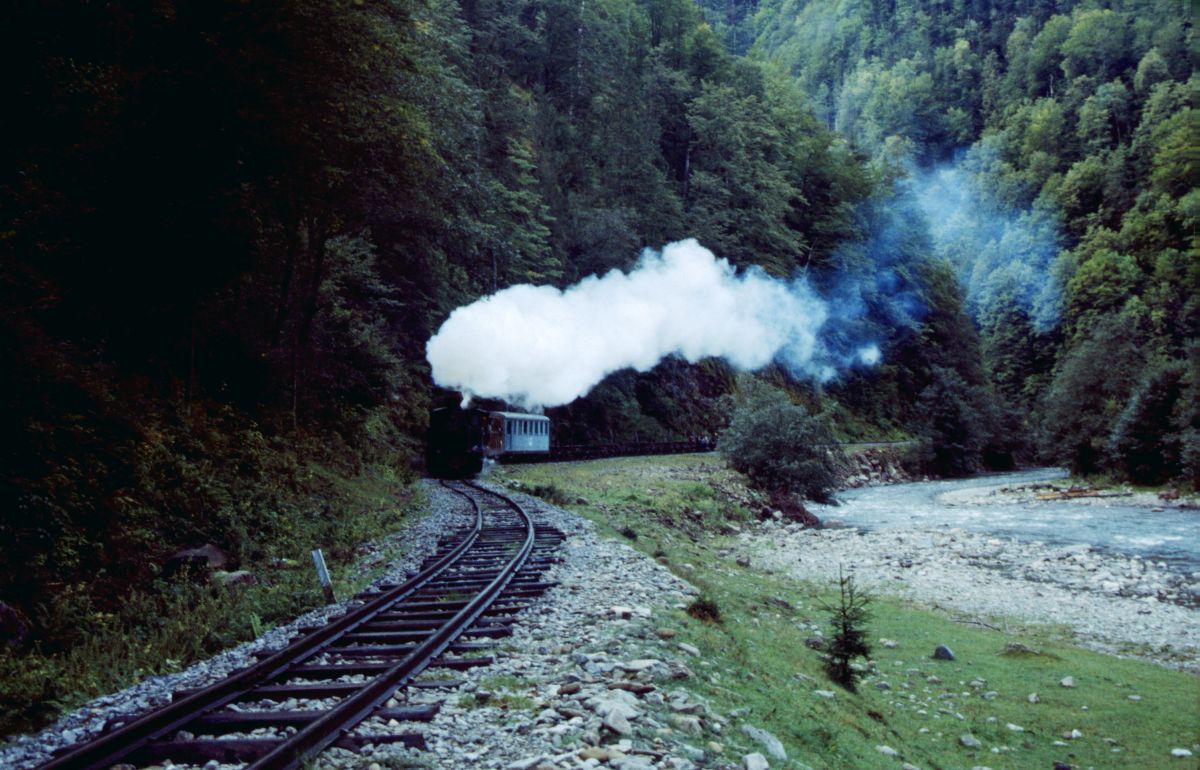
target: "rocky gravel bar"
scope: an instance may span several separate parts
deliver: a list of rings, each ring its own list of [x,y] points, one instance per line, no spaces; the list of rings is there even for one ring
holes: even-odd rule
[[[364,745],[361,754],[334,748],[321,755],[317,768],[377,770],[395,767],[438,767],[465,770],[564,770],[605,766],[617,770],[671,770],[764,768],[785,753],[777,738],[732,714],[718,714],[685,688],[695,669],[705,666],[696,649],[673,639],[674,633],[661,625],[666,615],[686,606],[698,592],[658,563],[623,544],[599,539],[586,520],[532,498],[515,494],[539,523],[557,528],[566,535],[561,560],[545,576],[558,584],[521,615],[513,636],[497,647],[495,665],[454,673],[463,682],[454,689],[402,691],[396,695],[397,706],[441,701],[441,708],[432,722],[411,725],[368,719],[354,731],[361,737],[413,729],[426,735],[426,751],[413,751],[396,744]],[[181,673],[149,679],[122,692],[96,699],[37,735],[17,737],[0,755],[0,767],[24,770],[47,760],[52,750],[98,732],[109,719],[136,714],[167,701],[174,689],[203,686],[252,661],[254,651],[278,648],[301,628],[345,610],[341,606],[322,609]],[[394,537],[412,546],[377,582],[399,581],[435,547],[438,534],[468,514],[461,498],[432,483],[426,483],[431,513]],[[203,770],[223,770],[238,767],[210,761]],[[382,549],[367,547],[367,562]]]
[[[950,528],[865,531],[851,528],[813,530],[768,520],[760,528],[740,535],[736,550],[755,567],[779,572],[798,579],[827,582],[840,565],[863,588],[951,611],[973,620],[1001,626],[1007,621],[1069,625],[1076,635],[1073,641],[1104,652],[1141,658],[1183,670],[1200,671],[1200,615],[1193,604],[1200,591],[1200,573],[1186,575],[1170,570],[1165,562],[1101,553],[1086,545],[1059,546],[1001,538]]]

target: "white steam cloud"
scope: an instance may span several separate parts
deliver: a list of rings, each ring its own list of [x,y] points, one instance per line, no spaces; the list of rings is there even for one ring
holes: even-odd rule
[[[497,398],[529,408],[563,405],[585,394],[608,374],[627,367],[646,372],[669,354],[694,362],[706,357],[722,357],[741,370],[755,370],[777,359],[795,373],[826,380],[834,373],[818,335],[830,312],[827,306],[803,281],[783,282],[753,268],[740,274],[726,261],[691,239],[667,245],[660,253],[647,249],[632,272],[612,271],[602,277],[591,276],[566,289],[519,284],[454,311],[426,346],[435,383],[463,392],[465,398],[480,397]],[[879,361],[878,349],[865,349],[858,362],[869,364]]]

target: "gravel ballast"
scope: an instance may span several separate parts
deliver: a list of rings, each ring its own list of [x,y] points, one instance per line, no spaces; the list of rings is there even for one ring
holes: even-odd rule
[[[408,690],[397,696],[398,706],[441,701],[442,707],[432,723],[384,724],[369,719],[354,731],[360,735],[413,731],[426,735],[427,751],[410,752],[397,745],[366,746],[362,755],[338,749],[326,751],[319,767],[370,769],[401,765],[497,770],[561,770],[606,765],[627,770],[690,770],[707,757],[707,767],[740,767],[740,756],[718,757],[707,744],[726,730],[727,720],[670,683],[689,680],[697,651],[656,634],[656,619],[685,605],[697,591],[662,566],[624,544],[599,540],[586,520],[531,498],[518,495],[539,524],[555,527],[566,535],[561,559],[544,578],[559,583],[519,617],[513,637],[501,640],[494,665],[454,673],[465,682],[453,690]],[[37,735],[17,737],[0,755],[0,766],[25,770],[49,759],[51,750],[98,732],[109,719],[136,714],[168,700],[173,689],[202,686],[254,661],[253,652],[281,647],[299,629],[344,611],[344,605],[317,610],[258,639],[174,675],[152,678],[121,692],[96,699]],[[439,533],[466,518],[463,499],[427,481],[430,514],[396,536],[413,545],[377,582],[402,580],[434,548]]]

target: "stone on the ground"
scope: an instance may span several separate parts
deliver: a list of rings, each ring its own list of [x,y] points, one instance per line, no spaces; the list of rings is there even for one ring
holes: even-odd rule
[[[835,692],[830,690],[817,689],[819,690],[814,690],[814,694],[819,697],[827,699],[833,699],[835,696]]]
[[[935,649],[933,656],[934,659],[943,660],[955,660],[955,657],[951,649],[945,645],[938,645]]]
[[[770,766],[766,758],[760,753],[754,753],[748,754],[743,757],[743,766],[744,770],[769,770]]]
[[[212,577],[214,582],[226,588],[237,588],[253,586],[259,583],[258,579],[254,574],[247,570],[228,571],[218,570],[213,572]]]
[[[876,751],[885,756],[893,757],[899,755],[898,751],[891,747],[886,745],[876,745]]]
[[[1186,748],[1172,748],[1171,752],[1171,756],[1175,758],[1182,758],[1191,757],[1193,754],[1193,752]]]
[[[676,714],[671,716],[671,722],[675,727],[683,732],[694,735],[700,735],[704,732],[699,718],[693,716],[681,714]]]
[[[180,550],[168,558],[161,568],[160,576],[164,578],[170,578],[181,573],[191,574],[193,577],[206,578],[209,571],[225,569],[230,563],[230,558],[219,548],[211,543],[199,547]]]
[[[770,756],[780,760],[786,760],[787,756],[786,752],[780,740],[768,731],[758,728],[748,724],[743,724],[741,730],[744,734],[764,747],[764,748]]]
[[[1027,698],[1028,702],[1032,704],[1036,704],[1040,702],[1040,698],[1036,692],[1034,692],[1029,694]]]
[[[1073,688],[1077,685],[1073,676],[1066,676],[1060,681],[1060,685],[1065,688]]]
[[[960,736],[960,742],[964,747],[977,749],[982,747],[982,743],[972,735],[967,733]]]

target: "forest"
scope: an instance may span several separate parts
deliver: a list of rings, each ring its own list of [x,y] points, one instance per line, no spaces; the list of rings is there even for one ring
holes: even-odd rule
[[[361,487],[401,486],[418,472],[429,407],[456,398],[432,386],[423,346],[452,309],[514,283],[566,284],[635,262],[641,249],[691,237],[739,267],[805,278],[826,298],[857,310],[833,330],[841,340],[877,339],[883,362],[814,384],[773,366],[758,375],[825,420],[840,439],[917,436],[925,470],[948,476],[1038,462],[1149,484],[1200,480],[1200,283],[1195,42],[1188,4],[1130,0],[761,0],[346,0],[113,2],[19,4],[6,11],[0,195],[0,395],[5,437],[0,474],[0,599],[46,655],[70,647],[86,623],[115,616],[127,590],[162,591],[158,565],[178,547],[215,542],[245,566],[288,557],[340,530],[363,505]],[[725,362],[667,360],[649,373],[619,372],[582,400],[551,411],[559,443],[684,436],[721,429],[739,379]]]

